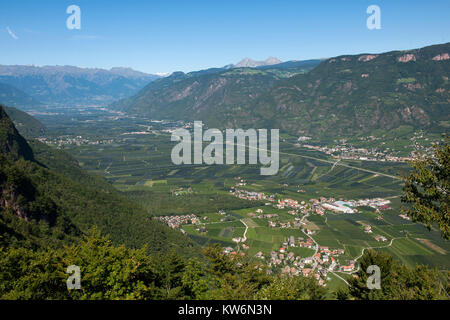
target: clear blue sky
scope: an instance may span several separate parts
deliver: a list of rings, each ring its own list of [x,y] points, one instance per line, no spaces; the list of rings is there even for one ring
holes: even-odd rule
[[[286,1],[282,0],[264,1],[244,0],[174,1],[170,0],[158,1],[129,0],[125,1],[83,0],[1,0],[0,5],[0,64],[70,65],[107,68],[115,66],[124,66],[151,73],[177,71],[190,71],[234,63],[245,57],[261,60],[273,55],[283,61],[328,57],[344,54],[368,53],[413,48],[450,41],[450,0],[429,1],[405,0],[336,0]],[[366,7],[376,3],[381,9],[381,30],[367,30],[366,25]],[[66,25],[66,8],[74,3],[81,8],[81,30],[67,30]]]

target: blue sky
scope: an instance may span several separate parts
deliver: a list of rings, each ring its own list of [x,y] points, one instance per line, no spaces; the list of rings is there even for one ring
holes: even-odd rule
[[[109,68],[115,66],[124,66],[151,73],[195,70],[235,63],[246,56],[259,61],[273,55],[283,61],[329,57],[344,54],[375,53],[399,49],[409,49],[450,41],[450,0],[429,1],[403,0],[388,1],[372,0],[315,0],[311,1],[291,0],[264,1],[244,0],[174,1],[170,0],[158,1],[129,0],[125,1],[83,0],[1,0],[0,5],[0,64],[73,65],[85,67]],[[73,3],[81,8],[81,30],[70,30],[66,28],[66,8]],[[367,6],[377,4],[381,10],[381,30],[367,30]]]

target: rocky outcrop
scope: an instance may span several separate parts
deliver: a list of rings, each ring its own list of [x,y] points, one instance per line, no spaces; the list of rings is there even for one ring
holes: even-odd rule
[[[449,53],[445,53],[437,55],[431,59],[434,61],[438,61],[449,60],[450,58],[450,57]]]
[[[358,58],[358,61],[367,62],[372,60],[376,58],[379,55],[363,55]]]
[[[416,61],[416,58],[414,54],[406,54],[404,55],[403,55],[397,59],[398,62],[405,63],[412,61]]]

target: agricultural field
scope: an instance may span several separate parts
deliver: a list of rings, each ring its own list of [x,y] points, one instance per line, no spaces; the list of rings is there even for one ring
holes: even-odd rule
[[[442,269],[450,268],[450,244],[442,239],[437,229],[428,230],[421,225],[402,219],[400,198],[402,185],[399,175],[409,169],[405,163],[388,163],[348,160],[339,162],[322,153],[303,149],[284,141],[280,144],[280,170],[276,176],[260,176],[259,165],[188,165],[178,166],[171,163],[170,154],[174,145],[162,124],[148,134],[132,134],[141,127],[155,125],[140,118],[135,124],[129,118],[124,127],[121,123],[103,128],[97,124],[83,124],[84,135],[89,137],[89,125],[93,128],[92,139],[112,140],[110,144],[96,145],[67,145],[62,147],[74,156],[83,168],[105,178],[124,194],[140,203],[150,218],[157,216],[194,214],[200,217],[200,223],[196,225],[182,225],[182,230],[195,241],[202,245],[216,243],[242,251],[253,257],[259,251],[267,258],[292,236],[296,239],[308,239],[302,228],[314,230],[312,237],[320,246],[326,246],[332,249],[344,249],[345,253],[336,258],[342,266],[359,257],[364,249],[371,248],[388,252],[400,260],[412,266],[419,263]],[[326,211],[323,216],[313,214],[307,217],[303,227],[293,227],[295,216],[289,213],[290,209],[277,209],[263,201],[251,201],[234,197],[229,191],[243,180],[241,189],[273,195],[278,199],[291,199],[307,203],[320,197],[348,200],[354,200],[379,197],[390,200],[390,209],[379,212],[370,207],[359,207],[356,213],[348,214]],[[316,250],[298,246],[287,249],[303,259],[312,256]],[[291,222],[291,228],[269,227],[269,221],[280,223]],[[258,218],[257,210],[261,210],[266,214],[277,214],[276,218]],[[334,286],[343,281],[330,273],[330,283]],[[247,249],[243,249],[233,239],[244,238]],[[372,233],[365,233],[364,228],[368,225],[372,227]],[[386,241],[374,240],[377,235],[385,237]]]

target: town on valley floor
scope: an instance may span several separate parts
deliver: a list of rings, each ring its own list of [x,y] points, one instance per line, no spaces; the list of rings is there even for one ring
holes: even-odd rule
[[[209,227],[215,224],[236,221],[240,221],[245,229],[243,235],[231,238],[235,245],[224,247],[223,252],[229,255],[247,255],[251,246],[247,243],[247,230],[260,225],[252,225],[252,219],[265,221],[268,227],[276,229],[295,230],[301,230],[304,236],[286,236],[284,241],[279,244],[279,249],[268,252],[259,251],[251,256],[267,264],[267,273],[280,273],[294,276],[313,277],[318,280],[319,284],[325,286],[330,278],[327,273],[342,273],[350,275],[358,270],[356,259],[341,259],[345,252],[345,248],[324,246],[317,242],[314,237],[317,227],[308,220],[309,216],[316,215],[323,216],[327,213],[336,214],[352,214],[357,213],[359,207],[369,207],[375,210],[378,219],[383,221],[383,211],[391,209],[389,199],[379,198],[351,200],[328,198],[323,197],[313,198],[308,201],[300,201],[288,198],[282,198],[264,193],[245,190],[246,180],[236,177],[237,183],[229,191],[233,196],[250,201],[263,201],[265,205],[247,213],[248,219],[235,220],[233,216],[222,210],[217,213],[221,218],[214,221],[208,221],[208,216],[201,216],[193,214],[160,216],[153,218],[163,222],[173,229],[179,229],[183,234],[187,234],[186,227],[193,227],[194,232],[203,235],[208,235]],[[372,236],[379,243],[388,242],[388,238],[373,231],[371,225],[361,225],[361,231]],[[293,218],[290,220],[280,219],[280,215],[285,215],[286,211]],[[407,216],[400,214],[401,219],[410,220]],[[177,190],[174,195],[182,194],[183,190]],[[305,192],[299,188],[298,193]],[[191,187],[188,192],[193,192]]]

